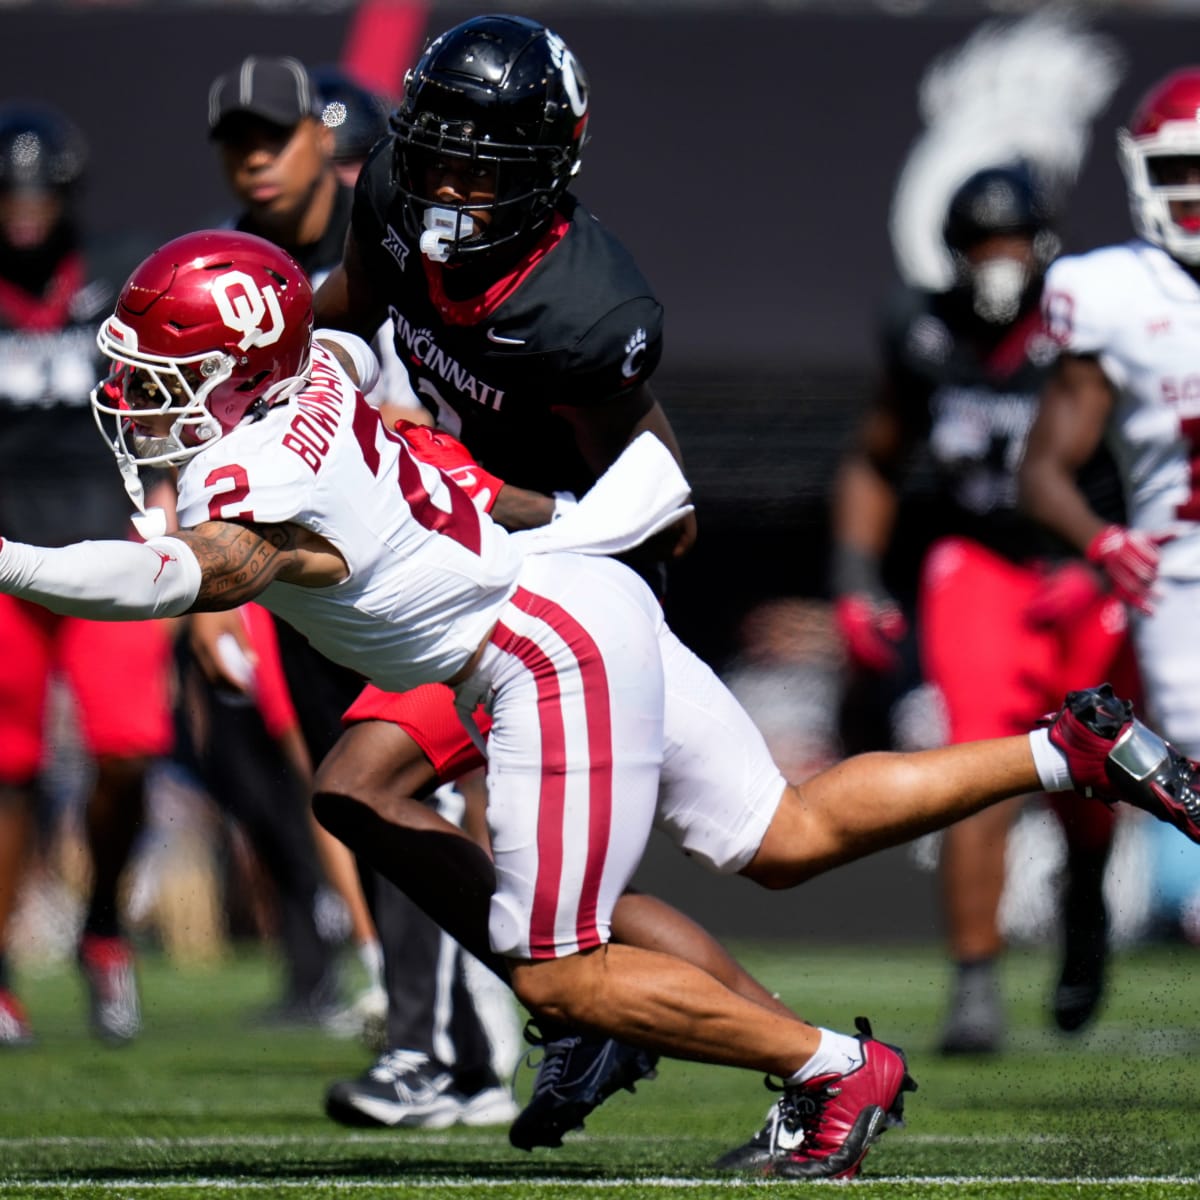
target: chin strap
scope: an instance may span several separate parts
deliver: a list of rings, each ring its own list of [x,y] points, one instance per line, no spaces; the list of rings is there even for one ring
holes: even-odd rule
[[[118,463],[122,479],[127,495],[138,511],[130,516],[131,522],[140,537],[145,541],[164,536],[167,531],[167,518],[165,510],[160,507],[147,508],[145,504],[145,491],[136,466],[129,458],[119,457]]]

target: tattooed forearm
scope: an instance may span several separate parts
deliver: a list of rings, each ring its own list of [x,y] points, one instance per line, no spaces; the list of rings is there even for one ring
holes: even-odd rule
[[[252,599],[267,587],[294,559],[296,554],[295,529],[290,525],[223,522],[206,522],[191,530],[182,531],[175,535],[190,546],[202,568],[201,590],[192,608],[199,610],[217,610],[234,608]]]

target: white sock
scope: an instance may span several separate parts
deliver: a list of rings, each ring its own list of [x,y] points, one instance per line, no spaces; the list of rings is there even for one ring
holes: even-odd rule
[[[1068,769],[1068,761],[1064,753],[1049,740],[1049,730],[1039,729],[1030,732],[1028,736],[1036,767],[1043,790],[1047,792],[1068,791],[1074,788]]]
[[[861,1043],[857,1037],[842,1034],[820,1027],[819,1031],[821,1035],[819,1046],[811,1058],[784,1082],[788,1084],[797,1084],[819,1076],[831,1074],[846,1074],[860,1067],[865,1061]]]
[[[359,943],[356,947],[356,953],[367,974],[370,987],[382,987],[383,977],[383,959],[381,946],[378,940],[373,939]]]

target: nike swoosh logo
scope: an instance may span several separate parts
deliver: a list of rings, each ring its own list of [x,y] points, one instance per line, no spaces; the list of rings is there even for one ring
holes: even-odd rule
[[[493,343],[505,345],[525,345],[526,339],[507,337],[496,333],[494,328],[489,328],[486,332],[486,337]]]

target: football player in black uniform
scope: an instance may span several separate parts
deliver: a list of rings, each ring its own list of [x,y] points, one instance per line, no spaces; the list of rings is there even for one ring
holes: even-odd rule
[[[85,248],[76,204],[87,152],[81,134],[60,112],[41,105],[14,103],[0,108],[0,515],[7,527],[57,547],[76,538],[131,537],[128,501],[97,448],[88,398],[97,367],[94,328],[140,253],[120,239]],[[83,746],[96,762],[96,778],[86,808],[85,830],[92,861],[92,884],[78,960],[88,985],[93,1029],[108,1042],[127,1042],[141,1026],[132,952],[118,921],[117,885],[143,821],[145,771],[151,759],[169,751],[172,739],[167,683],[170,637],[162,621],[126,627],[68,617],[53,617],[9,596],[0,599],[0,852],[0,1047],[29,1041],[31,1028],[9,986],[4,938],[16,895],[48,729],[47,691],[51,670],[62,672],[72,692]]]
[[[678,457],[677,441],[648,383],[661,354],[662,308],[627,251],[567,189],[579,168],[589,112],[588,84],[580,65],[558,35],[533,21],[511,15],[472,18],[434,39],[410,74],[389,141],[377,146],[359,178],[344,259],[317,292],[317,323],[368,334],[386,316],[418,396],[443,429],[460,437],[486,470],[545,499],[493,515],[510,527],[543,523],[588,487],[638,432],[651,429]],[[343,758],[336,748],[317,774],[318,818],[401,886],[468,948],[493,965],[486,932],[491,866],[484,852],[407,797],[482,760],[454,712],[450,690],[436,686],[395,697],[369,689],[349,711]],[[517,1146],[556,1145],[606,1096],[650,1072],[653,1055],[543,1025],[537,1037],[547,1049],[532,1100],[509,1134]],[[617,907],[616,936],[659,936],[762,1004],[776,1003],[699,928],[651,897],[628,897]],[[326,1106],[346,1121],[423,1082],[369,1075],[332,1088]],[[696,533],[691,517],[634,564],[661,586],[662,559],[686,552]],[[358,749],[366,742],[377,771],[364,779]]]
[[[850,659],[877,679],[894,667],[903,623],[899,607],[883,585],[881,564],[898,514],[903,469],[919,445],[926,445],[938,478],[938,535],[925,555],[918,597],[922,672],[942,695],[951,743],[1000,736],[1033,722],[1053,705],[1053,695],[1092,676],[1108,676],[1126,640],[1120,603],[1104,594],[1098,574],[1017,510],[1016,473],[1055,348],[1042,327],[1039,311],[1043,273],[1057,245],[1047,207],[1028,167],[1005,164],[981,170],[962,182],[949,201],[943,236],[957,267],[958,281],[946,291],[903,288],[891,306],[884,331],[885,382],[838,477],[834,500],[836,613]],[[1000,1049],[1005,1027],[996,961],[1004,946],[997,917],[1005,878],[1005,837],[1018,803],[1012,800],[946,829],[941,854],[943,901],[955,974],[949,1014],[941,1039],[943,1053],[983,1053]],[[1101,889],[1113,818],[1106,807],[1066,808],[1051,798],[1068,840],[1064,959],[1054,1001],[1055,1020],[1064,1031],[1079,1028],[1091,1018],[1100,999],[1106,949],[1106,921]],[[1098,461],[1089,472],[1093,490],[1106,487],[1115,500],[1116,478]]]

